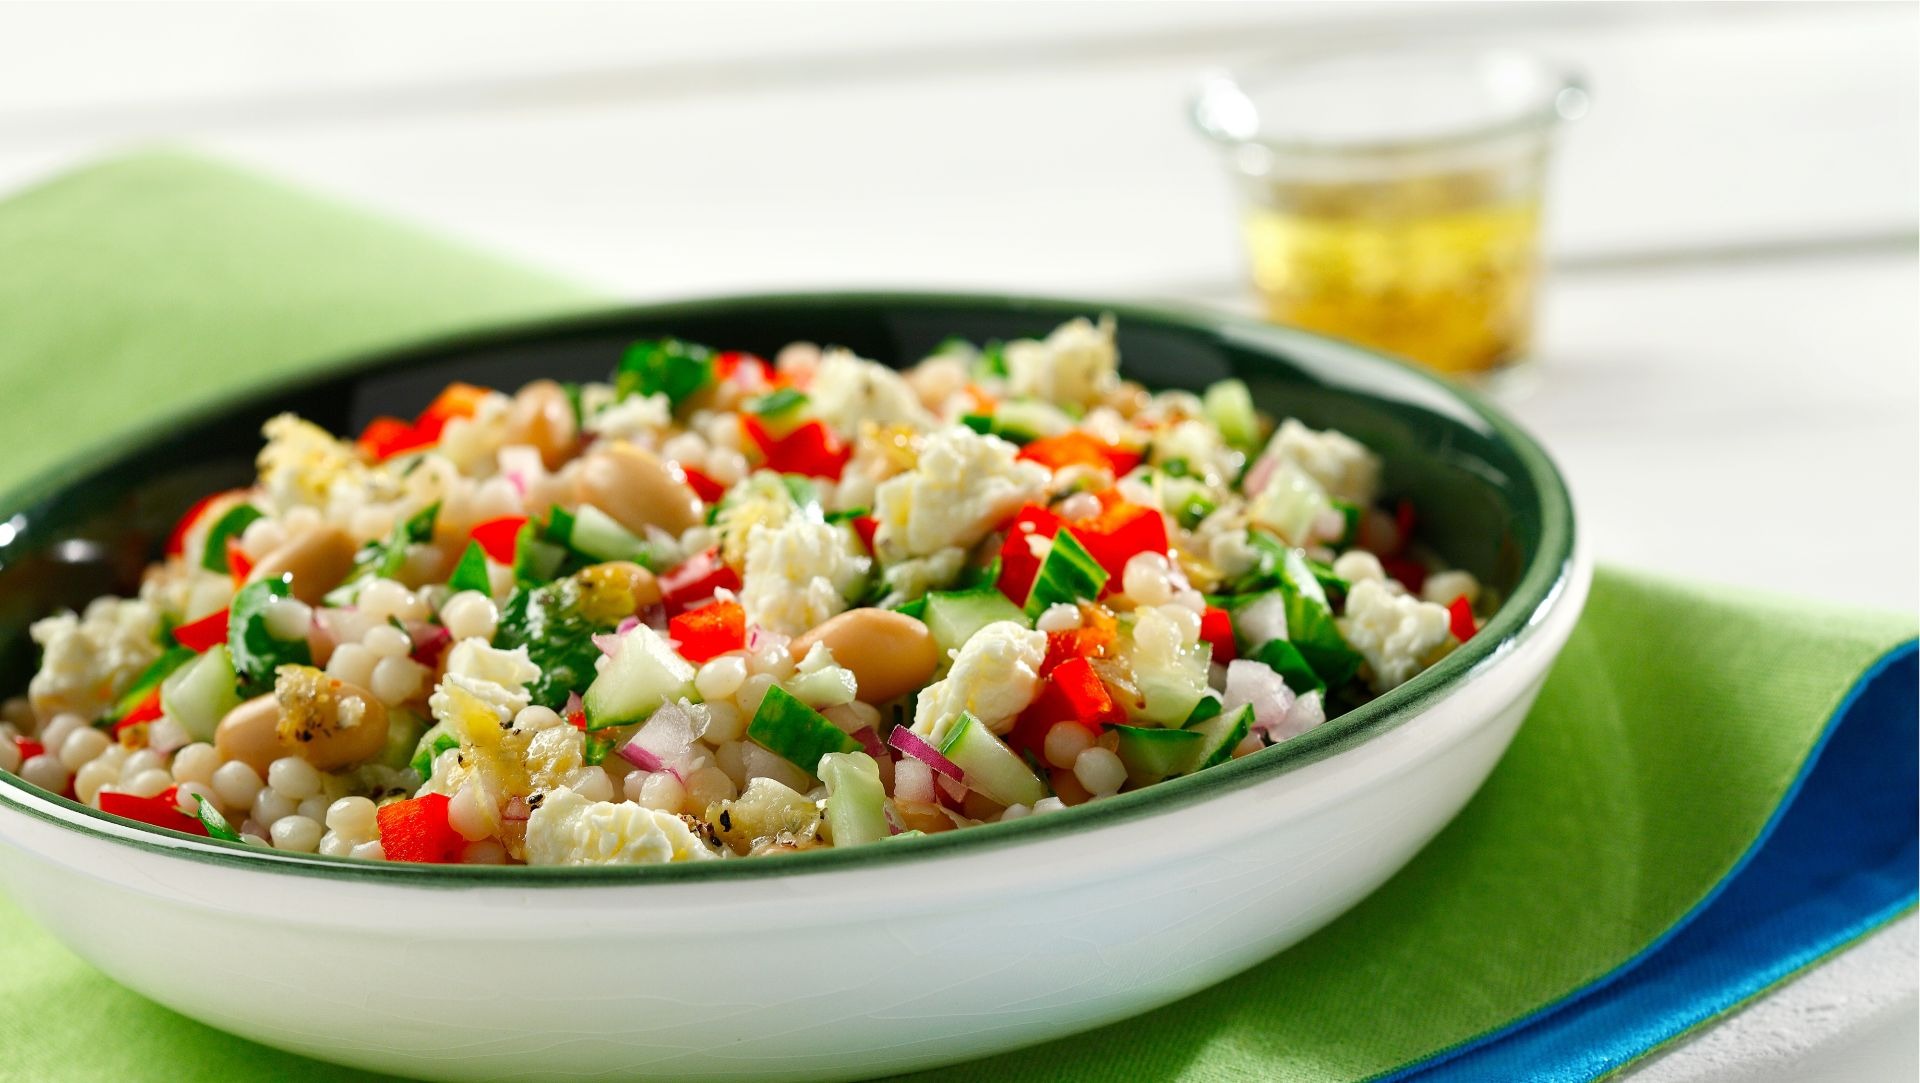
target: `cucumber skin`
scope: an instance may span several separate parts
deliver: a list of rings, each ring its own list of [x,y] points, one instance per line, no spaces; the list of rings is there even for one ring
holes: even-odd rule
[[[860,743],[830,723],[825,718],[779,686],[774,684],[768,691],[747,728],[747,737],[815,778],[822,758],[831,753],[849,753],[861,750]]]
[[[864,752],[829,753],[821,758],[818,767],[819,776],[829,789],[826,805],[826,815],[833,837],[833,846],[857,845],[886,838],[890,831],[884,811],[885,794],[876,762]]]
[[[643,624],[627,632],[619,652],[589,686],[582,697],[588,731],[593,731],[641,722],[667,701],[697,696],[693,686],[694,668],[679,658],[651,628]],[[673,687],[622,688],[626,685],[667,685],[671,681]],[[657,672],[645,672],[649,666]]]
[[[1031,628],[1031,621],[1023,611],[992,586],[975,590],[956,592],[935,592],[926,596],[926,604],[921,617],[931,633],[940,651],[958,650],[972,635],[989,624],[1009,619]]]
[[[1190,771],[1206,742],[1204,734],[1196,730],[1125,726],[1114,726],[1114,731],[1118,736],[1118,754],[1127,769],[1129,781],[1137,786],[1149,785]]]
[[[1046,785],[1011,748],[970,715],[962,714],[939,751],[961,769],[968,787],[999,803],[1006,805],[1021,804],[1030,806],[1049,795]]]

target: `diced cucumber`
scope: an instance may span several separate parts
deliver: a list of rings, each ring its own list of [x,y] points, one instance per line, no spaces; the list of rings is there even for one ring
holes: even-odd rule
[[[969,714],[963,714],[952,726],[939,752],[961,769],[966,786],[1003,805],[1032,805],[1048,796],[1048,788],[1018,754]]]
[[[1202,641],[1164,664],[1146,665],[1135,662],[1135,683],[1141,698],[1141,705],[1131,711],[1135,718],[1163,726],[1178,727],[1188,718],[1209,689],[1207,681],[1211,659],[1210,646]]]
[[[386,747],[374,762],[382,766],[397,770],[408,767],[417,749],[421,735],[426,728],[426,721],[405,708],[393,707],[388,710],[389,727]]]
[[[567,560],[568,551],[565,546],[542,540],[534,522],[530,519],[520,530],[516,538],[513,573],[515,582],[523,586],[537,586],[553,579]],[[560,528],[562,533],[571,535],[571,515]],[[549,529],[555,529],[551,523]]]
[[[1060,434],[1072,428],[1072,420],[1051,404],[1039,400],[1023,399],[999,403],[993,416],[993,432],[1012,442],[1024,445],[1035,440]]]
[[[601,561],[631,560],[646,565],[651,565],[651,547],[642,539],[628,531],[609,515],[591,504],[582,504],[573,512],[573,522],[567,543],[569,547],[587,557]]]
[[[1213,766],[1227,761],[1234,750],[1247,735],[1253,722],[1253,709],[1251,705],[1243,705],[1233,711],[1217,714],[1190,725],[1183,732],[1199,734],[1204,740],[1195,747],[1194,758],[1187,770],[1189,772]]]
[[[424,781],[432,775],[433,762],[445,751],[459,746],[458,738],[446,730],[443,725],[436,723],[419,738],[410,761],[410,766]]]
[[[214,523],[206,535],[201,565],[207,570],[222,573],[229,573],[230,567],[227,551],[227,539],[239,536],[254,521],[263,517],[263,513],[249,503],[242,503],[231,508]]]
[[[664,703],[682,698],[697,698],[693,685],[694,667],[679,656],[653,628],[641,623],[623,635],[618,649],[588,687],[583,697],[587,729],[596,730],[642,722]]]
[[[1216,383],[1207,388],[1203,397],[1203,410],[1207,418],[1229,444],[1242,450],[1249,450],[1259,442],[1259,425],[1256,411],[1248,387],[1239,379],[1228,379]]]
[[[1326,491],[1317,481],[1289,462],[1280,462],[1258,494],[1252,495],[1248,514],[1252,522],[1273,532],[1290,545],[1302,545],[1311,540],[1312,530],[1320,515],[1332,506]]]
[[[161,707],[194,741],[211,742],[221,719],[242,701],[236,690],[237,679],[228,649],[224,644],[215,644],[193,661],[168,676],[161,684]]]
[[[992,623],[1011,620],[1030,628],[1032,623],[1023,612],[995,588],[987,587],[968,591],[928,593],[925,597],[924,620],[940,652],[939,658],[946,659],[946,651],[958,649],[981,628]]]
[[[1108,572],[1092,557],[1070,530],[1062,528],[1056,535],[1038,571],[1024,607],[1025,614],[1036,618],[1053,604],[1097,599],[1109,577]]]
[[[1323,587],[1302,550],[1295,549],[1288,552],[1281,566],[1280,588],[1286,601],[1288,639],[1312,670],[1328,687],[1337,688],[1352,678],[1362,658],[1345,640],[1339,630]]]
[[[138,707],[162,682],[166,677],[200,657],[197,653],[185,647],[174,647],[169,649],[140,673],[116,702],[110,716],[116,722]]]
[[[211,838],[234,842],[243,842],[242,837],[216,808],[202,795],[194,792],[193,796],[197,806],[197,817]]]
[[[828,788],[825,812],[834,847],[857,845],[888,837],[889,830],[884,811],[885,794],[876,762],[864,752],[830,753],[821,758],[818,765],[818,775]]]
[[[777,424],[798,423],[803,408],[808,401],[806,394],[788,386],[749,400],[745,405],[748,411]]]
[[[1118,740],[1117,752],[1127,770],[1128,780],[1135,787],[1149,785],[1180,774],[1188,773],[1198,758],[1206,737],[1197,730],[1128,726],[1122,725],[1112,728]]]
[[[1312,691],[1323,691],[1326,685],[1296,646],[1285,640],[1272,640],[1260,647],[1251,657],[1263,663],[1280,675],[1290,690],[1299,695]]]
[[[779,686],[775,685],[768,689],[747,729],[747,736],[753,741],[796,766],[812,777],[820,767],[822,758],[831,753],[851,753],[862,748],[859,742],[835,726],[819,713]]]

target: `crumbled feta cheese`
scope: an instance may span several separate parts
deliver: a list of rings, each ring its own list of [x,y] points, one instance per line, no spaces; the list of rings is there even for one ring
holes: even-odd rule
[[[363,482],[368,470],[351,444],[338,440],[319,426],[286,412],[266,421],[262,431],[266,441],[256,460],[260,488],[274,509],[284,510],[303,505],[325,508],[337,487],[355,487]]]
[[[754,527],[778,528],[802,511],[787,484],[779,474],[764,470],[755,472],[731,487],[721,500],[714,525],[719,537],[722,561],[737,568],[745,563],[750,533]]]
[[[848,597],[857,593],[870,568],[871,560],[857,551],[855,541],[847,529],[817,520],[795,516],[775,527],[756,523],[747,532],[740,599],[748,621],[766,629],[788,635],[799,634],[846,609]]]
[[[1390,591],[1383,582],[1369,579],[1354,584],[1347,597],[1345,613],[1338,621],[1339,630],[1348,643],[1363,655],[1371,671],[1371,685],[1377,691],[1385,691],[1405,682],[1433,661],[1449,641],[1449,617],[1444,607]]]
[[[532,663],[524,646],[508,650],[492,647],[484,639],[470,638],[455,645],[448,654],[444,675],[429,700],[429,708],[434,718],[463,740],[484,742],[497,737],[501,723],[510,721],[531,702],[526,685],[540,676],[540,669]]]
[[[1360,443],[1335,430],[1316,431],[1291,418],[1282,422],[1263,454],[1274,458],[1281,464],[1290,464],[1312,479],[1331,496],[1363,508],[1372,503],[1377,489],[1380,466],[1378,458]]]
[[[714,852],[676,815],[627,802],[590,801],[566,786],[547,792],[539,807],[532,812],[526,827],[526,860],[529,865],[639,865],[714,858]]]
[[[924,688],[918,697],[913,731],[937,746],[962,712],[969,713],[995,734],[1004,734],[1012,728],[1017,717],[1039,693],[1039,669],[1046,659],[1047,636],[1012,621],[1000,621],[983,626],[959,648],[947,677]]]
[[[1005,351],[1009,389],[1017,396],[1033,397],[1051,402],[1093,406],[1118,384],[1118,354],[1114,339],[1115,325],[1112,316],[1104,316],[1097,325],[1081,317],[1057,327],[1044,341],[1020,340],[1008,344]]]
[[[1017,459],[1018,448],[1004,440],[958,427],[931,434],[921,449],[916,469],[883,482],[875,492],[876,548],[882,562],[889,565],[914,556],[928,556],[952,547],[968,548],[980,541],[994,526],[1043,493],[1051,475],[1044,467]]]
[[[59,712],[71,712],[90,719],[102,713],[161,652],[158,644],[159,614],[145,601],[104,597],[90,603],[82,616],[68,611],[32,623],[29,635],[44,651],[39,669],[29,682],[29,699],[37,715],[44,720]]]
[[[1263,486],[1250,503],[1248,513],[1253,522],[1272,531],[1290,546],[1305,547],[1336,539],[1345,531],[1345,518],[1331,503],[1327,492],[1316,479],[1292,462],[1283,460],[1271,472]]]
[[[1183,464],[1187,476],[1207,485],[1220,485],[1239,475],[1244,457],[1225,444],[1217,429],[1207,422],[1196,420],[1184,420],[1167,427],[1155,436],[1151,445],[1151,465],[1164,468],[1172,464]]]
[[[657,393],[653,395],[632,395],[610,403],[587,420],[585,427],[588,432],[604,439],[622,439],[649,448],[655,446],[661,434],[672,425],[672,414],[669,401],[665,395]]]
[[[935,421],[900,374],[880,364],[858,358],[848,350],[836,348],[826,351],[807,389],[809,405],[814,416],[840,433],[858,433],[863,421],[884,425],[905,425],[919,430],[933,427]]]

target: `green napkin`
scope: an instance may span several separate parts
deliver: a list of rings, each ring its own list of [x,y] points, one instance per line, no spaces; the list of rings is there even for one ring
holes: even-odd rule
[[[1136,1020],[1043,1047],[931,1074],[955,1080],[1348,1080],[1375,1076],[1498,1027],[1597,979],[1659,938],[1733,867],[1775,809],[1840,699],[1867,665],[1913,633],[1913,620],[1695,587],[1602,569],[1585,616],[1509,755],[1462,815],[1397,878],[1327,930],[1237,979]],[[0,467],[0,488],[131,422],[371,347],[446,330],[584,307],[595,294],[222,167],[180,156],[143,156],[87,170],[0,204],[0,368],[12,392],[0,404],[13,452]],[[120,990],[0,903],[0,1075],[43,1080],[168,1077],[182,1080],[368,1078],[229,1037]]]

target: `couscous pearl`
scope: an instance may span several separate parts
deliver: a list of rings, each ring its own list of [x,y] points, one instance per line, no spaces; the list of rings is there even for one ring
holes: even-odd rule
[[[170,770],[176,782],[210,784],[214,773],[219,765],[218,755],[212,745],[205,743],[193,743],[183,747],[175,753]]]
[[[129,775],[124,773],[119,790],[141,797],[151,797],[159,794],[174,784],[170,773],[160,768],[152,768]]]
[[[1125,766],[1115,753],[1096,746],[1084,750],[1076,759],[1073,766],[1073,775],[1090,793],[1102,796],[1116,793],[1127,778]]]
[[[295,802],[271,788],[262,788],[255,797],[251,809],[251,816],[257,823],[270,828],[278,820],[295,814],[297,806]]]
[[[483,808],[481,794],[476,786],[466,785],[453,795],[448,806],[448,824],[465,839],[474,842],[492,835],[494,819],[489,810]]]
[[[48,749],[57,750],[61,748],[65,740],[75,732],[87,727],[79,716],[63,712],[50,720],[38,735],[37,741]]]
[[[323,792],[306,798],[300,801],[296,810],[297,814],[317,822],[323,822],[327,810],[330,804],[330,800]]]
[[[324,821],[327,827],[350,840],[359,841],[374,838],[377,834],[377,807],[369,798],[358,796],[342,797],[330,805],[326,812]]]
[[[1190,588],[1175,590],[1171,600],[1171,604],[1195,614],[1196,619],[1206,610],[1206,603],[1204,595],[1200,592]]]
[[[200,797],[217,806],[218,802],[210,787],[199,782],[178,783],[176,798],[176,808],[187,815],[198,816],[199,805],[195,798]]]
[[[329,832],[322,837],[317,849],[320,855],[341,857],[349,856],[355,844],[353,841],[333,832]]]
[[[715,448],[707,456],[708,472],[715,480],[724,485],[731,485],[746,475],[748,466],[745,456],[738,451],[728,448]]]
[[[733,798],[737,793],[734,783],[725,772],[714,766],[706,766],[692,773],[685,782],[687,807],[700,810],[701,814],[714,803]]]
[[[1062,519],[1071,522],[1083,521],[1097,517],[1103,510],[1098,498],[1087,492],[1077,492],[1060,502],[1058,513]]]
[[[449,598],[440,610],[440,620],[456,641],[471,638],[491,639],[497,627],[499,612],[491,599],[477,591],[462,591]]]
[[[269,830],[272,845],[277,849],[306,853],[314,852],[320,842],[323,832],[320,824],[304,816],[298,815],[289,815],[274,821]]]
[[[102,787],[118,783],[119,773],[116,766],[100,761],[95,761],[86,764],[80,768],[73,781],[76,796],[82,803],[93,804]]]
[[[695,684],[703,699],[712,702],[729,698],[737,692],[747,678],[747,666],[745,658],[738,654],[724,654],[705,663],[696,674]]]
[[[590,802],[603,802],[613,800],[616,791],[613,782],[605,772],[596,766],[583,769],[578,775],[570,780],[570,787],[578,794]]]
[[[1059,722],[1050,727],[1045,736],[1043,746],[1043,756],[1050,765],[1063,769],[1073,769],[1080,754],[1094,745],[1094,736],[1086,727],[1070,722]]]
[[[1048,607],[1036,621],[1035,628],[1043,632],[1060,632],[1069,631],[1079,627],[1082,621],[1081,613],[1077,606],[1069,603],[1056,603]]]
[[[380,621],[392,616],[405,617],[413,602],[412,594],[401,584],[390,579],[378,578],[367,584],[358,596],[357,607],[360,612]]]
[[[268,769],[267,784],[291,801],[298,802],[319,793],[322,783],[320,774],[308,761],[296,756],[288,756],[273,760]]]
[[[211,783],[214,791],[224,806],[234,809],[250,809],[262,786],[259,776],[248,764],[236,760],[222,764],[213,772]]]
[[[1016,804],[1005,808],[1000,817],[1000,821],[1004,822],[1018,819],[1030,815],[1033,811],[1028,805]]]
[[[688,790],[671,772],[660,771],[648,774],[639,788],[637,803],[649,808],[672,813],[680,813],[685,806]]]
[[[1421,592],[1423,600],[1442,605],[1448,605],[1456,599],[1465,596],[1470,606],[1477,602],[1480,590],[1478,580],[1470,573],[1457,570],[1437,572],[1426,579]]]
[[[769,690],[777,681],[771,674],[757,673],[745,679],[736,697],[740,710],[745,714],[750,716],[756,711]]]
[[[75,771],[95,758],[112,742],[106,734],[90,727],[72,732],[59,747],[59,757],[63,765],[70,771]]]
[[[276,639],[286,641],[305,639],[312,623],[312,611],[305,603],[293,598],[277,598],[266,607],[263,618],[267,631]]]
[[[389,624],[378,626],[368,631],[361,640],[361,644],[379,658],[405,658],[410,652],[412,647],[411,638],[403,631]]]
[[[1141,552],[1129,559],[1123,570],[1123,592],[1138,605],[1164,605],[1172,599],[1173,589],[1170,580],[1170,567],[1165,555],[1153,552]]]
[[[350,853],[352,857],[364,860],[385,860],[383,845],[377,839],[355,845]]]
[[[343,643],[335,648],[326,668],[327,674],[335,679],[365,688],[371,681],[372,670],[378,659],[369,649],[359,643]]]
[[[122,778],[136,775],[144,771],[164,767],[163,758],[151,749],[143,749],[130,753],[122,765]]]
[[[467,844],[461,852],[459,861],[464,864],[501,865],[507,863],[507,852],[499,842],[489,839]]]
[[[713,701],[705,705],[707,722],[701,738],[708,744],[716,746],[741,739],[744,733],[747,720],[739,709],[727,702]]]
[[[1179,631],[1183,643],[1190,644],[1198,641],[1201,625],[1199,612],[1177,605],[1169,605],[1163,609]]]
[[[408,701],[419,693],[426,675],[426,669],[402,654],[396,657],[384,657],[373,667],[368,688],[377,697],[387,704],[399,704]]]

